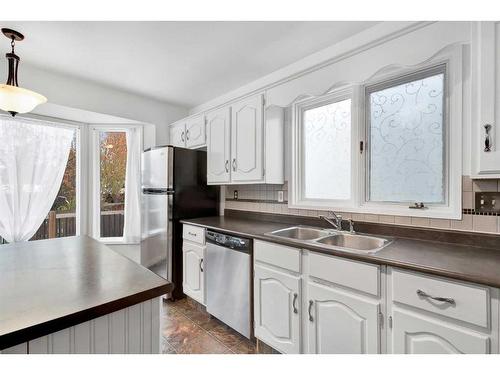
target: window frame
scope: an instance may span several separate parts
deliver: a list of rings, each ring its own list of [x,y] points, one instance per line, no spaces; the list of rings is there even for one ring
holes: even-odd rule
[[[124,236],[118,237],[101,237],[100,228],[100,145],[99,132],[125,132],[131,129],[137,129],[140,137],[139,144],[142,153],[143,143],[143,125],[119,124],[91,124],[90,145],[91,164],[90,171],[92,189],[91,190],[91,198],[92,202],[91,207],[92,212],[89,216],[91,217],[91,232],[93,237],[100,242],[108,244],[129,244],[124,238]]]
[[[463,86],[467,84],[463,74],[463,45],[456,45],[439,52],[422,63],[410,66],[392,65],[381,68],[369,78],[356,85],[349,86],[345,85],[335,90],[329,90],[326,94],[319,97],[302,97],[292,104],[292,137],[290,185],[289,208],[320,210],[335,210],[352,213],[445,219],[462,219],[462,175],[463,169],[462,146],[462,135],[463,131],[462,116],[470,111],[463,99]],[[366,147],[368,138],[367,133],[367,112],[369,107],[366,103],[366,87],[381,87],[389,82],[406,82],[410,76],[416,77],[423,72],[427,72],[441,66],[445,67],[443,102],[444,100],[445,142],[445,204],[437,205],[429,204],[423,209],[411,209],[409,204],[367,201],[368,190],[367,181],[368,177],[367,158],[369,152]],[[347,86],[352,92],[352,117],[353,135],[351,139],[356,164],[353,168],[351,178],[356,177],[352,183],[356,194],[348,205],[333,201],[321,202],[307,201],[301,200],[300,181],[303,177],[299,161],[301,156],[300,142],[299,109],[311,103],[318,102],[341,93]],[[364,151],[360,152],[360,141],[363,141]]]
[[[427,207],[447,207],[449,204],[449,178],[449,153],[450,149],[449,132],[449,109],[447,97],[448,93],[448,81],[447,68],[446,64],[438,64],[433,66],[413,71],[406,74],[400,74],[396,76],[379,82],[364,86],[364,108],[365,112],[364,131],[365,136],[364,165],[365,176],[364,181],[364,197],[363,201],[365,205],[374,205],[372,206],[383,205],[408,206],[416,202],[413,201],[370,201],[371,157],[371,109],[370,96],[372,93],[380,91],[438,75],[443,73],[443,97],[442,101],[443,115],[443,173],[442,180],[444,188],[444,201],[437,203],[430,203],[424,202]]]
[[[333,206],[342,209],[351,208],[356,204],[358,192],[358,187],[356,183],[358,170],[357,145],[359,122],[359,116],[356,104],[360,94],[359,89],[355,86],[346,86],[317,97],[311,97],[298,101],[293,104],[292,115],[293,119],[292,148],[296,152],[292,152],[292,167],[295,172],[291,175],[290,196],[289,207],[303,209],[328,209]],[[305,111],[342,101],[347,99],[351,99],[351,180],[350,199],[346,200],[334,199],[307,199],[304,195],[304,162],[303,129],[303,115]]]

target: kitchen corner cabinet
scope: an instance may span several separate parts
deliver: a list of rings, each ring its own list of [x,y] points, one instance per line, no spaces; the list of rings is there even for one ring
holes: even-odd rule
[[[188,148],[198,148],[206,146],[206,138],[205,119],[204,115],[197,115],[195,116],[189,117],[173,124],[169,128],[170,144],[174,146]]]
[[[284,121],[283,108],[273,107],[264,113],[264,96],[260,94],[244,99],[226,107],[207,113],[207,157],[208,163],[207,180],[208,184],[232,184],[273,183],[278,184],[284,182]]]
[[[205,233],[203,228],[196,227],[187,225],[183,225],[183,246],[182,250],[183,256],[183,293],[205,306],[205,288],[204,261],[206,249],[205,242]]]
[[[500,22],[473,22],[472,65],[472,117],[471,174],[473,178],[500,178],[500,74]],[[486,151],[486,140],[488,136],[490,151]]]

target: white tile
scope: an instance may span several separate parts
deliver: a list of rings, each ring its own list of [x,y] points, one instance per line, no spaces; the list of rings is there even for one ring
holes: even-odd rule
[[[368,222],[379,222],[379,215],[371,214],[365,214],[364,216],[364,220]]]
[[[428,227],[430,226],[430,222],[429,218],[411,217],[411,225],[419,226],[424,227]]]
[[[395,224],[404,225],[410,225],[411,223],[411,218],[406,216],[395,216]]]
[[[451,220],[451,228],[453,229],[460,230],[464,230],[468,231],[472,230],[473,224],[473,215],[463,215],[461,220]]]
[[[475,215],[473,215],[473,229],[474,231],[485,232],[491,232],[496,233],[498,229],[498,220],[497,216]]]
[[[473,192],[465,192],[465,190],[462,194],[462,204],[463,208],[467,209],[471,209],[474,207],[473,200]]]
[[[382,223],[395,223],[395,217],[390,215],[379,215],[379,221]]]
[[[466,175],[462,176],[462,190],[466,192],[472,192],[473,190],[473,185],[470,176],[464,176]]]
[[[430,219],[430,226],[434,228],[447,229],[449,229],[451,226],[451,221],[447,219]]]
[[[497,180],[474,180],[473,183],[473,191],[476,192],[497,192],[498,190],[498,185]]]

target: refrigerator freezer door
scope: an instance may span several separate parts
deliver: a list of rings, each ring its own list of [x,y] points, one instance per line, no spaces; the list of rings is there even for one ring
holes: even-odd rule
[[[172,165],[173,161],[173,149],[170,147],[162,147],[144,152],[142,156],[142,187],[148,189],[148,188],[165,189],[172,189],[173,178],[172,177],[173,169]]]
[[[172,203],[172,195],[166,194],[143,194],[142,199],[142,216],[141,264],[169,281],[171,277],[171,248],[172,240],[171,225],[168,214]]]

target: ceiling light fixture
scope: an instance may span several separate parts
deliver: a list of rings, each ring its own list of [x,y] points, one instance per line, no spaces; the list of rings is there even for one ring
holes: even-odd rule
[[[2,28],[1,30],[4,35],[11,40],[11,52],[6,54],[6,57],[8,61],[8,76],[6,84],[0,84],[0,109],[9,112],[13,117],[18,113],[26,113],[31,111],[38,105],[46,102],[47,98],[35,92],[19,87],[18,86],[17,72],[20,59],[15,53],[14,49],[16,41],[21,41],[25,38],[22,34],[14,30],[6,28]]]

